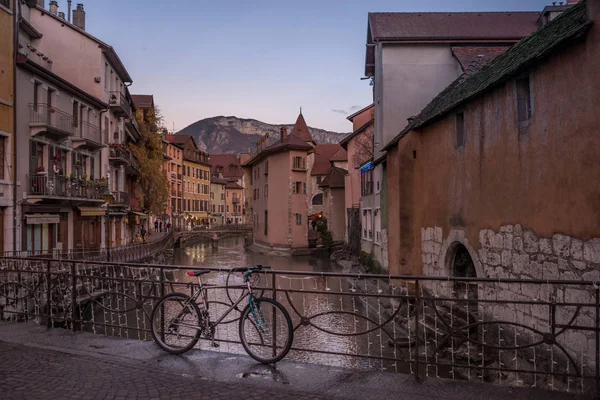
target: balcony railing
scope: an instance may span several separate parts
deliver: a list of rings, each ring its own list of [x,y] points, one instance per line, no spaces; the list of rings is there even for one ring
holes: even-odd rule
[[[72,115],[66,113],[46,104],[29,104],[30,116],[29,120],[32,131],[32,136],[43,134],[53,139],[63,139],[74,134],[75,132],[74,121]]]
[[[129,193],[120,191],[113,191],[113,195],[114,199],[113,204],[115,205],[119,205],[130,206],[130,203],[131,197]]]
[[[131,117],[131,109],[129,103],[128,103],[125,95],[119,91],[111,91],[109,94],[109,104],[114,113],[118,116],[125,117]]]
[[[117,164],[127,165],[139,171],[139,164],[138,160],[124,144],[112,143],[110,146],[109,159]]]
[[[87,181],[82,179],[70,179],[65,176],[61,175],[41,173],[33,173],[26,175],[27,187],[27,195],[33,197],[57,197],[80,198],[103,201],[103,195],[107,186],[106,183],[100,182]]]

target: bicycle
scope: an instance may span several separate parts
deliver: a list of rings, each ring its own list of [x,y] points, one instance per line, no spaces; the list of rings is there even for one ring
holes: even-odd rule
[[[262,363],[269,364],[277,362],[284,358],[290,350],[293,340],[293,328],[291,319],[286,309],[276,300],[264,297],[256,298],[250,278],[253,274],[271,268],[262,265],[234,268],[228,273],[242,272],[245,286],[237,287],[246,289],[235,302],[231,301],[229,308],[215,321],[210,320],[207,288],[216,289],[220,288],[231,289],[229,285],[222,286],[203,284],[201,276],[212,271],[208,270],[195,270],[187,272],[188,276],[198,277],[198,284],[189,284],[194,290],[192,296],[178,292],[170,293],[161,298],[153,309],[151,316],[151,331],[154,341],[164,350],[173,354],[182,354],[193,348],[201,337],[210,340],[213,347],[219,347],[215,340],[215,328],[234,310],[240,311],[237,306],[247,297],[248,302],[239,318],[239,334],[241,343],[247,353],[254,359]],[[201,296],[201,303],[196,302]]]

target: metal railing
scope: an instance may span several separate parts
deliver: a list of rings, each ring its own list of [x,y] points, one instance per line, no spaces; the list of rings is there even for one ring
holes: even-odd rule
[[[62,132],[67,135],[73,135],[75,131],[73,116],[72,115],[46,104],[38,103],[38,104],[29,104],[30,112],[30,123],[38,123],[55,129]]]
[[[130,117],[131,115],[131,109],[126,97],[122,92],[118,91],[110,91],[109,94],[109,103],[110,107],[116,108],[116,111],[125,116]]]
[[[70,198],[80,198],[96,200],[103,200],[103,194],[107,186],[106,183],[85,180],[76,178],[70,179],[63,175],[43,173],[26,174],[27,190],[27,195],[32,196],[65,197]]]
[[[101,132],[100,128],[97,126],[87,122],[79,122],[78,133],[78,137],[92,141],[96,143],[100,144],[102,143]]]
[[[118,191],[114,191],[113,194],[114,200],[113,204],[118,205],[123,205],[130,206],[131,198],[130,193],[126,192]]]
[[[275,298],[288,310],[293,322],[294,340],[288,358],[300,361],[409,373],[418,378],[443,378],[550,389],[579,393],[600,394],[600,289],[595,282],[512,279],[492,279],[374,275],[369,274],[287,271],[267,271],[259,274],[258,295]],[[150,339],[150,313],[157,299],[171,291],[192,293],[194,279],[185,274],[186,266],[88,262],[48,259],[5,258],[0,260],[0,320],[31,322],[99,334],[146,340]],[[238,321],[235,317],[216,328],[216,340],[221,343],[220,352],[242,353],[237,331],[229,325]],[[210,311],[216,315],[240,295],[240,289],[209,288]],[[214,272],[204,279],[239,284],[239,278],[231,278],[225,270],[201,266]],[[197,346],[209,350],[211,343],[201,340]]]

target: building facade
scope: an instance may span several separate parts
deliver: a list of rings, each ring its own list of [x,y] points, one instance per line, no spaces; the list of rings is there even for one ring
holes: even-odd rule
[[[211,211],[210,215],[211,221],[211,225],[223,225],[227,222],[226,211],[226,191],[225,187],[227,183],[224,179],[220,178],[217,174],[211,177],[210,186],[211,186],[210,203],[210,207]]]
[[[0,170],[0,192],[2,196],[0,200],[0,251],[10,251],[19,250],[16,246],[17,239],[17,232],[15,224],[17,220],[15,189],[15,173],[14,166],[16,161],[14,152],[15,140],[14,132],[15,126],[14,118],[15,108],[15,23],[17,16],[17,11],[15,5],[16,0],[0,0],[0,157],[1,161]]]
[[[165,160],[164,165],[164,170],[170,184],[169,197],[167,202],[163,224],[170,223],[174,227],[178,227],[183,226],[183,146],[164,139],[163,143]],[[163,137],[169,136],[165,134]]]
[[[234,215],[233,203],[230,204],[230,210],[224,223],[237,223],[241,224],[246,223],[247,208],[246,191],[246,183],[247,179],[241,160],[247,158],[247,155],[225,154],[211,154],[209,158],[209,162],[211,166],[211,176],[219,176],[229,184],[230,190],[236,190],[236,205],[235,210],[237,210]],[[238,193],[237,185],[242,188],[242,194]]]
[[[244,223],[243,204],[244,187],[234,182],[227,182],[225,186],[225,213],[224,220],[227,225],[231,225],[233,224],[238,225]]]

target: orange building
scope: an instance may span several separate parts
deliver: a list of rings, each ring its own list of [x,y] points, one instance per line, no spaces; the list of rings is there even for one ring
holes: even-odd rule
[[[183,186],[182,172],[183,164],[183,145],[170,142],[164,138],[163,143],[163,150],[165,158],[164,168],[167,178],[170,183],[169,196],[166,207],[166,214],[163,218],[163,223],[171,223],[173,227],[178,227],[183,225],[183,210],[182,206],[183,192],[182,194]]]

